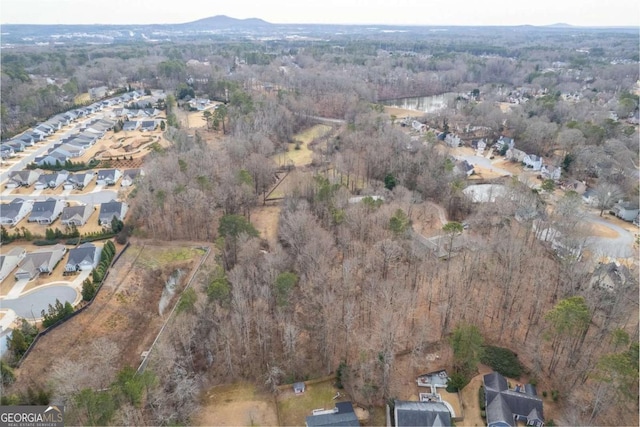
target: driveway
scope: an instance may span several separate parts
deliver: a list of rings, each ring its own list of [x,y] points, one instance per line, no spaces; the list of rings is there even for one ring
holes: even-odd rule
[[[587,244],[593,253],[600,256],[607,256],[611,258],[628,258],[634,256],[634,251],[633,247],[634,237],[629,231],[594,214],[588,213],[584,220],[609,228],[617,233],[619,237],[613,238],[599,237],[593,236],[589,237]]]

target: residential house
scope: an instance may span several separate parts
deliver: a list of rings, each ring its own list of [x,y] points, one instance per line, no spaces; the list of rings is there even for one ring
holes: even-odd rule
[[[88,172],[86,173],[80,173],[70,174],[64,186],[65,189],[82,189],[89,185],[95,176],[94,172]]]
[[[89,88],[89,95],[92,100],[104,98],[107,94],[108,88],[107,86],[99,86],[101,87]]]
[[[88,205],[72,206],[68,206],[63,209],[61,216],[61,223],[64,225],[69,226],[73,225],[77,226],[81,226],[85,224],[94,211],[93,205],[87,204]]]
[[[24,152],[26,145],[23,141],[14,139],[6,142],[4,144],[6,147],[7,145],[12,148],[13,148],[14,152],[18,153],[20,152]]]
[[[126,214],[128,210],[128,206],[126,203],[113,200],[106,203],[102,203],[100,207],[99,218],[99,222],[102,226],[107,228],[111,227],[111,223],[114,217],[119,220],[123,221]]]
[[[480,156],[482,156],[483,155],[487,145],[484,139],[479,139],[481,140],[473,140],[472,143],[472,148],[476,150],[476,154]]]
[[[34,142],[39,142],[44,140],[44,136],[40,133],[36,132],[32,132],[32,133],[28,134],[33,138]]]
[[[500,136],[500,137],[493,146],[500,152],[515,148],[515,141],[511,138]]]
[[[337,402],[334,409],[324,410],[314,410],[312,415],[306,417],[306,427],[350,426],[359,427],[360,425],[351,402]]]
[[[17,138],[26,144],[26,145],[30,147],[34,145],[36,141],[33,135],[31,134],[25,134],[27,133],[24,134]]]
[[[474,166],[466,160],[459,160],[455,162],[455,168],[459,173],[463,173],[464,174],[468,177],[474,174]]]
[[[146,108],[145,107],[144,112],[147,117],[154,118],[160,114],[160,110],[159,110],[155,108]]]
[[[138,130],[140,126],[140,122],[136,120],[130,120],[123,123],[122,131],[133,131]]]
[[[462,142],[459,136],[455,135],[456,134],[448,133],[450,134],[446,134],[444,141],[448,146],[453,147],[458,147],[462,145]]]
[[[507,150],[505,157],[510,160],[516,162],[523,162],[527,154],[525,152],[515,148],[512,148]]]
[[[121,186],[123,187],[127,187],[132,185],[135,181],[137,179],[140,177],[144,176],[144,173],[142,169],[128,169],[124,171],[123,172],[121,182]]]
[[[6,185],[6,188],[15,188],[23,186],[27,187],[31,185],[36,182],[42,171],[36,170],[22,170],[20,171],[14,171],[9,174],[9,179]]]
[[[77,247],[69,250],[69,254],[65,268],[65,272],[90,271],[98,265],[100,258],[100,249],[91,243],[84,243]]]
[[[543,159],[539,156],[531,154],[526,154],[523,159],[522,161],[525,165],[525,166],[534,170],[535,171],[540,171],[542,167],[543,163]]]
[[[28,221],[31,222],[36,222],[39,224],[51,224],[60,216],[65,206],[65,202],[59,199],[53,198],[48,198],[47,200],[34,202],[32,211]]]
[[[51,126],[45,123],[42,123],[35,128],[34,131],[35,132],[39,133],[45,137],[52,135],[55,131],[55,129]]]
[[[7,144],[0,144],[0,155],[2,159],[7,159],[12,158],[16,156],[15,150],[10,146]]]
[[[66,171],[61,171],[48,174],[43,174],[39,176],[37,181],[33,187],[37,190],[42,190],[46,188],[50,188],[54,189],[63,184],[67,179],[70,174]]]
[[[541,174],[544,179],[550,179],[556,181],[560,180],[561,174],[561,168],[556,166],[549,165],[543,164],[541,168]]]
[[[0,224],[4,225],[15,226],[32,211],[33,205],[33,200],[24,200],[20,198],[16,198],[9,203],[1,205],[0,212]]]
[[[610,263],[600,263],[595,269],[591,277],[590,283],[591,287],[603,289],[608,291],[621,290],[628,284],[637,287],[637,283],[634,281],[633,276],[629,269],[625,266],[617,263],[612,262]]]
[[[140,128],[141,131],[153,131],[156,129],[157,125],[156,121],[154,120],[150,120],[148,121],[142,121]]]
[[[26,254],[22,261],[19,264],[18,269],[15,274],[16,280],[30,280],[43,273],[51,274],[55,267],[64,256],[66,252],[66,248],[62,245],[58,244],[39,251]]]
[[[190,99],[189,104],[190,108],[195,109],[199,111],[201,111],[205,110],[210,103],[210,100],[205,98],[196,98],[191,100]]]
[[[509,389],[506,378],[497,372],[493,372],[483,376],[485,395],[486,420],[488,427],[495,427],[516,426],[519,421],[531,426],[541,427],[544,425],[543,410],[543,405],[542,401],[536,394],[535,388],[528,384],[524,386],[517,385],[515,389]]]
[[[395,400],[393,413],[394,415],[394,427],[401,427],[424,426],[430,427],[435,426],[452,426],[451,414],[446,404],[442,402],[420,401],[405,401]]]
[[[9,275],[25,256],[26,252],[23,248],[19,247],[15,247],[7,252],[0,255],[0,282],[9,276]]]
[[[74,158],[81,157],[85,152],[85,148],[82,147],[77,145],[71,144],[64,144],[62,145],[56,149],[56,152],[60,153],[64,153],[68,154],[69,158]]]
[[[97,172],[97,185],[115,185],[122,175],[122,172],[118,169],[105,169]]]
[[[69,153],[67,153],[62,149],[55,149],[46,155],[37,157],[34,159],[34,163],[39,166],[50,165],[54,165],[58,164],[63,165],[70,158]]]
[[[638,202],[619,202],[611,209],[610,213],[623,220],[631,222],[634,221],[640,212],[640,208]]]

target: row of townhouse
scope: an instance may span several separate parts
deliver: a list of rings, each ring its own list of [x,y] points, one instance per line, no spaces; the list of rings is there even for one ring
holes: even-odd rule
[[[23,170],[10,173],[9,178],[6,184],[6,188],[11,189],[19,187],[28,187],[33,185],[35,190],[54,189],[62,185],[64,189],[68,190],[73,189],[81,190],[91,183],[95,178],[97,185],[110,186],[115,185],[121,179],[121,187],[127,187],[132,185],[136,179],[144,175],[142,169],[127,169],[123,171],[119,169],[104,169],[96,171],[90,171],[75,173],[70,173],[64,170],[56,172],[46,173],[38,169],[32,170]]]
[[[68,206],[66,202],[52,197],[41,201],[26,200],[21,198],[17,198],[8,203],[1,204],[0,220],[0,224],[14,227],[29,214],[28,221],[44,225],[50,225],[60,217],[62,225],[71,226],[71,225],[80,226],[84,225],[88,220],[97,207],[89,204],[76,206]],[[106,228],[110,227],[114,217],[119,220],[123,221],[129,209],[128,205],[124,202],[112,200],[100,205],[98,217],[99,224]]]
[[[65,246],[58,244],[32,252],[27,252],[23,247],[16,247],[12,249],[5,254],[0,255],[0,282],[7,277],[15,270],[14,277],[18,280],[31,280],[42,274],[51,274],[63,258],[68,253],[67,259],[64,269],[66,273],[91,270],[97,266],[100,260],[101,248],[92,243],[85,243],[69,250]]]

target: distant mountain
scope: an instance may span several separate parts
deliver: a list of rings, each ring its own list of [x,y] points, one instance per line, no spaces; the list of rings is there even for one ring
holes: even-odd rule
[[[569,24],[565,23],[553,23],[555,24],[546,25],[546,27],[563,28],[572,28],[573,26]]]
[[[222,15],[216,15],[218,16],[209,17],[194,21],[181,24],[177,26],[194,31],[211,30],[218,30],[241,29],[243,30],[264,29],[274,25],[261,19],[256,18],[242,19],[238,19]]]

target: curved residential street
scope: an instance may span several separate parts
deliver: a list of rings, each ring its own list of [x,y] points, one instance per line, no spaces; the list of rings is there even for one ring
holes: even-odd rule
[[[585,220],[595,224],[609,228],[618,234],[619,237],[611,238],[592,236],[588,238],[588,244],[593,253],[600,256],[607,256],[611,258],[628,258],[633,256],[634,252],[633,246],[634,236],[627,230],[590,212],[585,218]]]

